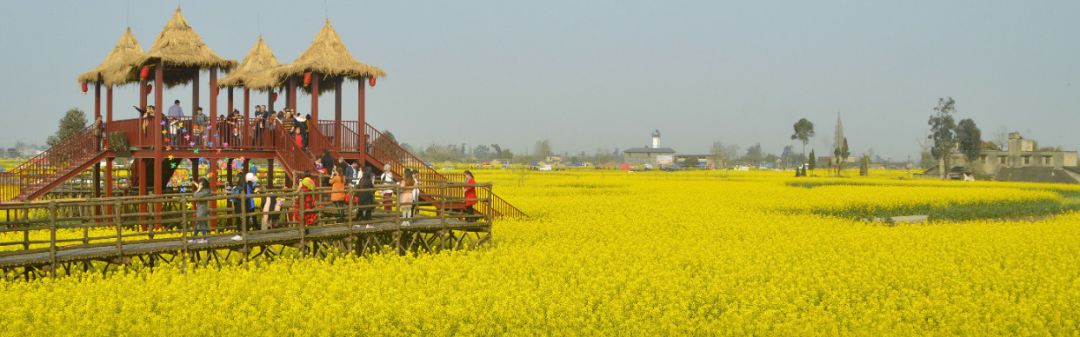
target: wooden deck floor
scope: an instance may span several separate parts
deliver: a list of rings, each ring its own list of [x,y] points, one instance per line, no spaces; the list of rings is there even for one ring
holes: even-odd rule
[[[442,218],[416,219],[410,225],[398,227],[397,223],[393,221],[378,222],[367,225],[327,225],[307,228],[303,234],[298,228],[273,229],[264,231],[258,230],[249,232],[240,240],[234,240],[235,233],[207,236],[207,243],[193,243],[182,238],[171,238],[122,242],[119,246],[115,243],[107,243],[71,246],[59,248],[55,251],[55,263],[62,263],[101,260],[131,256],[184,251],[197,251],[219,249],[237,249],[259,245],[288,245],[302,240],[321,240],[348,237],[354,235],[389,234],[399,231],[406,232],[436,232],[446,230],[473,232],[490,231],[491,224],[487,222],[467,222],[459,219]],[[6,252],[0,256],[0,268],[8,268],[47,265],[54,262],[52,252],[48,251],[33,250],[21,252]]]

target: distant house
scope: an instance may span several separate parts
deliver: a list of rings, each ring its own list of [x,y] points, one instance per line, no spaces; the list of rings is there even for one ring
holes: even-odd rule
[[[1007,147],[1003,149],[983,149],[974,163],[968,163],[964,154],[954,152],[951,157],[951,166],[963,166],[969,172],[993,176],[995,180],[1008,181],[1055,182],[1080,183],[1080,168],[1078,168],[1078,152],[1056,149],[1040,149],[1036,141],[1023,138],[1017,131],[1009,134]],[[936,174],[936,168],[931,170]]]
[[[639,165],[670,165],[674,163],[676,151],[674,149],[665,147],[659,147],[660,133],[656,129],[652,134],[652,146],[631,148],[623,151],[623,161],[630,164]]]

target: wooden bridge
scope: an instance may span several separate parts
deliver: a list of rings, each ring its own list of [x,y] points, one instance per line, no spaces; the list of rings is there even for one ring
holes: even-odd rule
[[[308,256],[325,257],[343,253],[361,255],[380,253],[411,254],[484,246],[492,244],[491,184],[477,184],[476,214],[469,215],[450,205],[467,201],[456,196],[466,185],[457,182],[421,185],[421,193],[431,197],[415,204],[416,212],[412,218],[402,218],[396,196],[401,190],[395,185],[380,186],[373,189],[349,189],[349,196],[393,189],[395,197],[368,205],[357,205],[353,197],[342,207],[336,207],[328,201],[331,190],[323,188],[310,192],[294,190],[278,190],[261,194],[227,195],[219,193],[206,198],[194,198],[189,194],[103,198],[91,200],[54,200],[0,204],[0,215],[6,218],[0,225],[0,269],[5,280],[24,279],[93,273],[106,274],[120,270],[150,270],[165,264],[179,264],[183,269],[255,264],[288,256]],[[256,200],[257,208],[253,213],[242,207],[236,213],[231,206],[212,209],[208,217],[197,218],[191,205],[198,203],[225,204],[247,199]],[[194,225],[199,221],[207,221],[211,235],[193,237]],[[371,220],[355,219],[356,211],[373,210]],[[309,210],[296,201],[313,197],[316,206]],[[264,207],[267,200],[282,200],[282,208]],[[303,225],[305,214],[318,214],[313,223]]]

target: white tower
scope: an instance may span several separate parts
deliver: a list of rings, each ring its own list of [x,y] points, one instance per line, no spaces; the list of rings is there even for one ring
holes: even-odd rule
[[[654,130],[652,134],[652,148],[658,148],[659,146],[660,134],[658,130]]]

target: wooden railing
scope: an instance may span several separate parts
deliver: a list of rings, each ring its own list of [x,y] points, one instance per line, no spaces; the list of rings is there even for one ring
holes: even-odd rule
[[[99,130],[91,128],[86,128],[54,145],[49,149],[31,158],[12,169],[0,174],[0,200],[5,201],[23,199],[52,183],[62,176],[70,173],[74,169],[86,164],[86,162],[102,152],[101,142],[103,137]]]
[[[421,183],[447,183],[456,181],[443,175],[430,167],[424,162],[403,148],[395,141],[368,124],[365,131],[368,146],[367,155],[383,164],[389,164],[393,173],[399,177],[403,175],[405,169],[410,169],[416,172],[417,178]],[[478,198],[480,193],[489,193],[480,199],[490,200],[489,205],[481,205],[481,207],[489,211],[491,215],[503,217],[528,217],[525,213],[520,210],[493,193],[489,189],[485,192],[478,191]],[[463,176],[458,181],[464,180]]]
[[[341,206],[322,201],[335,191],[323,187],[310,192],[293,189],[254,194],[227,194],[219,192],[208,197],[194,198],[191,193],[154,196],[104,198],[81,201],[40,201],[0,204],[0,237],[17,238],[0,241],[0,260],[17,255],[48,252],[48,262],[42,263],[56,269],[58,253],[67,250],[98,247],[113,247],[122,255],[126,245],[151,242],[177,242],[183,250],[205,248],[205,242],[194,239],[236,236],[231,240],[247,245],[250,236],[259,233],[294,233],[281,239],[285,242],[299,237],[302,241],[307,229],[319,227],[340,227],[357,228],[376,224],[388,231],[400,231],[423,220],[437,219],[426,224],[446,225],[452,220],[471,226],[491,226],[492,218],[486,212],[470,215],[458,210],[447,210],[432,202],[418,201],[415,205],[417,211],[407,219],[399,210],[412,205],[399,205],[397,195],[408,192],[395,184],[365,189],[349,188],[347,202]],[[254,201],[256,208],[240,207],[208,208],[208,216],[198,217],[195,206],[201,203],[231,203],[246,206],[249,199]],[[363,205],[356,204],[354,197],[363,193],[375,194],[375,202]],[[428,191],[445,191],[464,188],[463,184],[443,184],[429,187]],[[377,199],[385,189],[393,189],[395,197],[384,202]],[[209,235],[194,237],[197,223],[204,223]],[[356,219],[360,210],[372,210],[375,214],[369,219]],[[455,202],[467,201],[443,194],[440,199]],[[490,190],[491,184],[479,184],[474,187],[479,191]],[[116,211],[96,214],[94,208],[106,207]],[[314,207],[304,206],[306,197],[314,201]],[[389,212],[380,211],[388,204],[395,211]],[[153,210],[156,206],[160,211],[152,212],[139,210]],[[21,236],[4,233],[21,233]],[[478,199],[482,203],[489,200]]]
[[[332,120],[321,120],[318,124],[318,129],[326,138],[332,142],[338,142],[334,139],[340,132],[341,138],[338,146],[335,146],[339,152],[360,152],[358,142],[359,141],[357,133],[359,123],[356,121],[343,121],[339,124]]]

